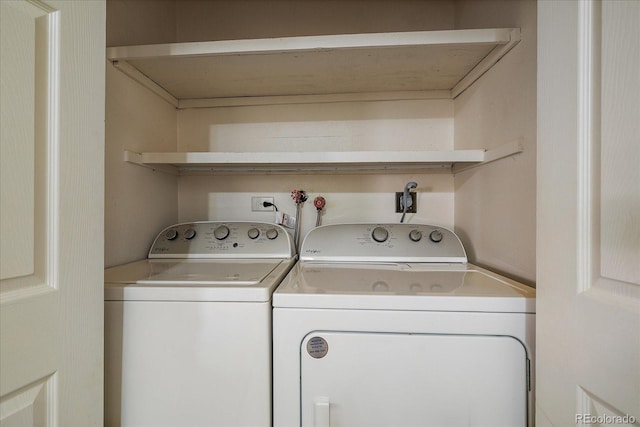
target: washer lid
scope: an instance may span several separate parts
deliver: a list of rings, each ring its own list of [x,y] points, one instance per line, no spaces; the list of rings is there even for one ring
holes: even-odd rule
[[[105,300],[135,300],[220,301],[268,301],[273,290],[293,264],[294,259],[241,259],[235,260],[207,259],[147,259],[105,270]]]
[[[470,264],[418,264],[332,263],[300,262],[291,272],[273,295],[273,307],[325,308],[330,309],[361,309],[490,312],[502,312],[535,313],[535,293],[534,289]]]

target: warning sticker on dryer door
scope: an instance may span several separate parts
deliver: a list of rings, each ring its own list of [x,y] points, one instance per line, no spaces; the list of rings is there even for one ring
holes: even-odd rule
[[[328,343],[324,338],[315,336],[311,338],[307,343],[306,348],[307,346],[307,351],[310,356],[317,359],[325,357],[328,352]]]

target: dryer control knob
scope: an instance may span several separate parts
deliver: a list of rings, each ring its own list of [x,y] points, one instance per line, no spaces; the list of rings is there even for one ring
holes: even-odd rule
[[[190,228],[185,231],[184,234],[185,239],[189,240],[193,239],[196,235],[196,231],[194,229]]]
[[[247,233],[249,238],[253,240],[259,237],[260,231],[256,228],[250,228]]]
[[[443,238],[443,234],[439,230],[435,230],[430,233],[429,237],[431,241],[437,243],[441,242]]]
[[[277,229],[273,228],[274,229],[269,229],[266,233],[267,238],[271,240],[273,240],[277,238],[278,237],[278,233]]]
[[[218,240],[222,240],[226,239],[229,235],[230,231],[228,227],[224,225],[221,225],[214,230],[214,237]]]
[[[376,227],[372,232],[372,238],[377,242],[381,242],[379,243],[385,242],[388,238],[388,232],[385,228],[381,227]]]
[[[410,240],[416,242],[420,241],[422,237],[422,233],[418,230],[412,230],[409,235]]]
[[[178,233],[177,230],[173,229],[169,229],[165,234],[165,238],[168,240],[173,240],[177,238],[178,237]]]

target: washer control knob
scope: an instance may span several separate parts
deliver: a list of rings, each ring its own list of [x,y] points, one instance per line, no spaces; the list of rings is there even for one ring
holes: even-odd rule
[[[388,232],[385,228],[381,227],[376,227],[372,232],[372,237],[375,241],[380,243],[385,242],[388,238]]]
[[[222,240],[226,239],[229,235],[230,231],[228,227],[224,225],[221,225],[214,230],[214,237],[218,240]]]
[[[253,240],[259,237],[260,233],[259,229],[255,228],[250,228],[247,233],[249,238]]]
[[[375,292],[388,292],[389,290],[389,284],[384,281],[376,281],[372,286],[372,290]]]
[[[273,228],[271,229],[269,229],[266,233],[267,238],[271,240],[273,240],[277,238],[278,237],[278,233],[277,229]]]
[[[194,229],[190,228],[185,231],[184,234],[185,239],[189,240],[193,239],[196,235],[196,231]]]
[[[422,237],[422,232],[421,232],[418,230],[412,230],[409,235],[410,240],[416,242],[420,241]]]
[[[178,237],[178,233],[177,230],[173,229],[169,229],[165,234],[165,238],[168,240],[173,240],[177,238]]]
[[[430,240],[433,242],[437,243],[441,242],[443,238],[443,233],[438,230],[433,230],[429,235]]]

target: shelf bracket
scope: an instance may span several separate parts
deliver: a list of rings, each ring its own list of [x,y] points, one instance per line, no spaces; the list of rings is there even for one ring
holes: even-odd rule
[[[522,137],[516,140],[502,145],[493,149],[490,149],[485,152],[483,161],[473,164],[468,165],[462,164],[457,164],[452,167],[453,174],[455,174],[475,168],[513,155],[518,154],[524,151]]]
[[[492,67],[516,45],[521,41],[520,28],[515,28],[510,30],[510,39],[508,43],[500,45],[495,48],[479,63],[457,84],[451,89],[451,98],[454,99],[457,97],[469,87]]]
[[[142,153],[140,153],[128,150],[124,150],[124,161],[130,163],[155,171],[164,173],[175,176],[180,175],[178,171],[175,167],[168,165],[157,165],[147,164],[143,162],[143,157]]]
[[[176,98],[140,71],[125,61],[113,60],[112,61],[113,66],[151,91],[176,108],[179,106],[179,100]]]

